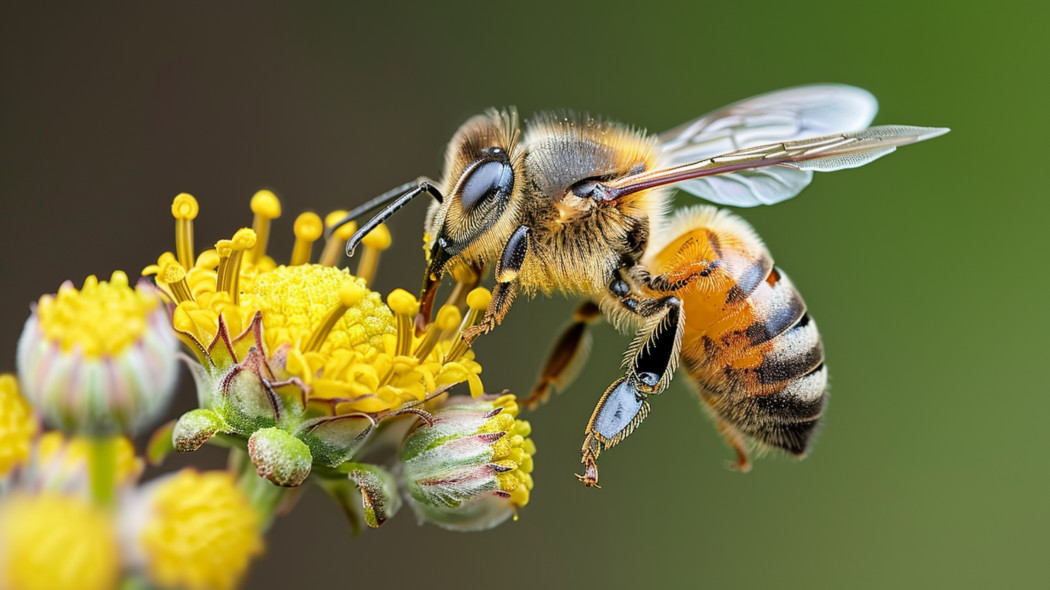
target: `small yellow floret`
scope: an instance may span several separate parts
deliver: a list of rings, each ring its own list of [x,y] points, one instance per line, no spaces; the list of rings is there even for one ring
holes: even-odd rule
[[[10,374],[2,374],[0,378],[0,478],[4,477],[15,467],[25,462],[29,455],[31,440],[37,429],[37,424],[28,405],[19,392],[16,378]]]
[[[245,251],[255,246],[257,241],[256,233],[252,229],[246,228],[240,228],[234,235],[230,243],[230,247],[235,250]]]
[[[198,203],[194,197],[187,193],[181,193],[174,198],[171,209],[173,217],[179,220],[192,220],[196,218],[199,212],[199,207]]]
[[[129,286],[127,274],[115,270],[109,282],[100,282],[93,276],[88,277],[79,291],[68,282],[61,287],[57,295],[46,295],[39,300],[37,311],[40,328],[47,340],[58,343],[65,353],[78,347],[88,358],[119,354],[128,346],[140,340],[147,327],[147,316],[158,305],[158,299],[150,291],[133,289]]]
[[[116,533],[113,524],[104,512],[79,498],[48,494],[33,496],[14,496],[5,501],[0,508],[0,587],[9,590],[110,590],[116,587],[120,567]]]
[[[248,498],[236,486],[231,475],[225,472],[209,472],[201,473],[186,468],[160,483],[152,495],[148,520],[141,530],[139,540],[146,555],[151,582],[162,589],[221,590],[236,588],[243,577],[252,558],[263,551],[259,515],[252,509]]]
[[[68,438],[62,433],[57,431],[50,431],[42,435],[37,443],[36,447],[41,468],[59,479],[76,476],[77,472],[86,472],[92,450],[92,442],[89,438],[80,436]],[[127,437],[117,437],[114,447],[115,481],[119,486],[138,476],[144,466],[135,453],[134,446]]]
[[[389,230],[385,224],[380,224],[362,239],[362,244],[367,248],[373,248],[377,250],[384,250],[390,247],[392,240]]]
[[[293,232],[297,239],[299,239],[311,242],[318,240],[322,235],[324,227],[320,217],[316,213],[310,212],[304,212],[298,216],[293,225]]]
[[[473,310],[485,310],[490,304],[492,295],[490,291],[482,287],[479,287],[472,290],[467,296],[467,305]]]

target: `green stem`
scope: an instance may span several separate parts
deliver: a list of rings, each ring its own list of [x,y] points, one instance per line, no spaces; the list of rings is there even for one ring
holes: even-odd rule
[[[258,475],[254,465],[249,459],[246,450],[235,447],[230,449],[229,465],[236,478],[238,487],[246,494],[252,506],[262,518],[264,530],[269,527],[277,510],[281,505],[290,489],[274,485],[269,481]]]
[[[117,472],[116,450],[119,437],[115,436],[104,435],[89,437],[90,453],[89,462],[91,490],[94,501],[99,505],[108,508],[114,504]]]

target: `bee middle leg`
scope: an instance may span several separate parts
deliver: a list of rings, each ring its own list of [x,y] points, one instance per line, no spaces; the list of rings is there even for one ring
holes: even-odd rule
[[[589,356],[592,338],[587,327],[601,319],[601,313],[597,304],[589,299],[579,305],[573,315],[573,320],[557,339],[542,368],[536,383],[529,397],[518,402],[530,410],[547,401],[554,390],[563,391],[576,377]]]
[[[584,474],[576,476],[588,487],[598,487],[598,474],[596,462],[601,452],[617,444],[631,434],[647,415],[649,410],[648,397],[660,393],[667,387],[678,364],[684,321],[680,300],[673,296],[638,300],[625,295],[621,301],[626,308],[646,319],[625,356],[624,367],[626,374],[610,386],[599,401],[586,427],[581,461],[584,465]],[[614,294],[618,290],[615,280],[612,287]]]

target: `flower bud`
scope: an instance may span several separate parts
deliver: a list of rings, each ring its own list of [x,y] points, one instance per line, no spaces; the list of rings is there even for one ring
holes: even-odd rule
[[[124,272],[116,271],[108,282],[100,282],[93,276],[88,277],[79,291],[66,281],[56,295],[42,296],[26,323],[19,341],[17,363],[21,384],[26,398],[50,425],[69,431],[86,434],[134,433],[148,427],[165,408],[173,394],[177,375],[177,341],[157,296],[146,287],[131,288]]]
[[[515,419],[519,409],[513,395],[487,395],[474,399],[461,396],[448,398],[434,411],[432,426],[421,420],[408,435],[400,448],[405,484],[412,506],[419,518],[451,530],[467,531],[488,529],[497,525],[516,513],[517,508],[527,504],[533,484],[531,476],[535,447],[528,437],[530,430],[528,422]]]

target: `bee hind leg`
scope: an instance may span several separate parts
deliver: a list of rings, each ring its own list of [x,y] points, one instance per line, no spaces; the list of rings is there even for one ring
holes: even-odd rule
[[[547,401],[555,388],[560,392],[569,386],[576,377],[589,356],[592,337],[587,329],[588,325],[597,322],[601,317],[600,311],[595,301],[587,300],[579,305],[573,315],[573,320],[557,339],[542,368],[536,383],[529,397],[518,402],[530,410]]]
[[[601,397],[586,428],[581,461],[584,465],[584,474],[576,476],[588,487],[597,487],[598,475],[596,462],[601,452],[616,445],[632,433],[649,413],[648,397],[661,392],[666,388],[678,363],[684,320],[680,301],[672,296],[645,300],[629,307],[647,319],[629,349],[625,359],[626,374],[611,385]]]

